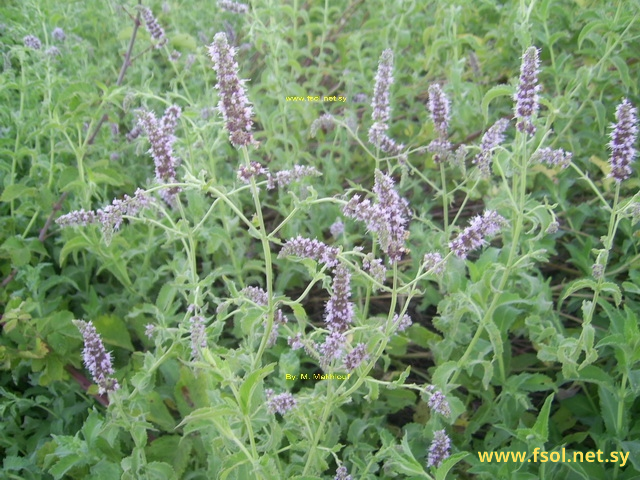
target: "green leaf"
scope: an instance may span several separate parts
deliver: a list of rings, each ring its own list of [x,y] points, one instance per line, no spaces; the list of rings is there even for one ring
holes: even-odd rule
[[[59,259],[60,265],[64,266],[66,258],[69,254],[74,253],[81,251],[87,250],[91,245],[88,239],[83,236],[76,236],[66,242],[60,252],[60,257]]]
[[[536,433],[538,434],[540,439],[545,442],[548,440],[548,424],[550,412],[551,405],[555,394],[551,393],[546,399],[544,404],[532,429]]]
[[[612,282],[604,282],[601,286],[601,291],[610,293],[613,295],[616,306],[619,306],[622,300],[622,296],[619,286]]]
[[[29,264],[31,257],[31,252],[26,243],[25,240],[18,236],[14,236],[7,239],[0,248],[0,252],[6,252],[6,255],[1,256],[8,256],[11,260],[12,265],[15,267],[21,267]]]
[[[491,101],[497,98],[502,96],[506,96],[510,97],[514,94],[514,90],[512,86],[504,85],[499,85],[492,88],[484,95],[481,106],[485,122],[485,123],[489,123],[489,115],[488,111],[489,105]]]
[[[436,470],[435,480],[446,480],[447,475],[450,470],[454,466],[459,462],[470,454],[469,452],[459,452],[449,457],[445,460],[442,463]]]
[[[585,288],[589,288],[593,291],[596,291],[597,287],[597,282],[592,279],[580,279],[574,281],[570,283],[565,287],[565,291],[560,298],[560,307],[562,301],[577,291]]]
[[[605,388],[599,387],[600,410],[607,432],[611,435],[618,438],[624,438],[625,436],[621,431],[617,422],[618,402],[617,395]]]
[[[131,337],[126,324],[120,317],[110,314],[112,315],[102,315],[94,319],[93,322],[106,344],[116,346],[131,351],[135,351],[131,341]]]
[[[260,381],[273,372],[277,363],[272,363],[258,370],[254,371],[245,378],[239,390],[240,404],[242,411],[245,415],[249,415],[254,409],[251,401],[254,392]]]
[[[588,35],[593,31],[598,28],[607,30],[608,26],[606,21],[593,21],[585,26],[580,33],[578,37],[578,48],[580,49],[582,48],[582,44]],[[596,38],[601,39],[598,35]]]
[[[0,196],[0,201],[5,202],[9,202],[16,199],[20,198],[29,197],[35,196],[38,190],[36,188],[18,184],[14,184],[6,187]]]

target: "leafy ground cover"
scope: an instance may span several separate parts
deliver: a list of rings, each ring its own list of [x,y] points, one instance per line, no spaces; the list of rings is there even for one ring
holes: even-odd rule
[[[637,478],[640,474],[640,396],[639,179],[636,166],[640,4],[636,1],[327,1],[185,2],[9,0],[0,7],[0,180],[0,323],[0,450],[5,478],[365,479],[370,478]],[[523,455],[502,461],[482,453]],[[573,461],[575,451],[591,460]]]

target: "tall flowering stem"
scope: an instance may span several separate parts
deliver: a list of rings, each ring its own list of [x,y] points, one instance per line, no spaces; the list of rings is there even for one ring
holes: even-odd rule
[[[219,94],[219,102],[218,107],[225,121],[231,144],[242,151],[242,160],[245,170],[251,170],[253,165],[250,159],[247,147],[251,145],[257,145],[251,132],[253,123],[251,119],[253,112],[247,97],[244,85],[245,81],[239,78],[239,68],[235,58],[236,51],[228,42],[226,34],[221,32],[216,34],[212,43],[209,47],[209,54],[213,62],[217,77],[216,88]],[[273,297],[273,274],[272,259],[268,235],[265,224],[259,197],[259,191],[253,174],[247,177],[253,200],[258,224],[258,233],[262,244],[265,263],[266,289],[268,301],[266,328],[257,353],[253,360],[253,369],[258,368],[265,350],[268,345],[274,325],[275,311]]]

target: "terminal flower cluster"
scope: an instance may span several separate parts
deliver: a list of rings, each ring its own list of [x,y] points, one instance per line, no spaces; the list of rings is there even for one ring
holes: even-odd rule
[[[181,111],[180,107],[173,105],[167,108],[162,118],[158,120],[154,113],[149,111],[141,111],[138,118],[138,124],[147,134],[150,144],[149,154],[152,156],[155,166],[156,180],[160,183],[173,183],[177,181],[176,170],[180,163],[180,159],[175,156],[173,150],[173,145],[176,138],[174,134]],[[162,191],[161,195],[168,204],[172,204],[174,196],[181,191],[179,187],[172,187]]]
[[[628,99],[624,99],[618,106],[616,112],[616,123],[612,126],[611,139],[609,146],[611,150],[611,155],[609,160],[611,167],[610,177],[615,179],[616,182],[620,182],[630,177],[632,172],[631,165],[637,154],[635,147],[638,132],[637,121],[637,109],[630,103]]]
[[[377,234],[379,244],[392,263],[400,260],[404,254],[408,252],[404,245],[409,233],[406,228],[410,214],[407,201],[399,196],[394,189],[394,183],[392,178],[376,169],[373,192],[376,197],[376,202],[372,203],[369,199],[361,199],[360,195],[356,195],[344,206],[343,211],[346,216],[364,222],[370,231]]]
[[[494,211],[486,211],[483,216],[479,215],[473,218],[469,226],[448,244],[455,255],[462,259],[466,258],[468,253],[487,244],[486,238],[493,236],[499,232],[503,226],[507,223],[505,219]]]
[[[267,407],[270,413],[278,413],[283,415],[295,407],[298,404],[292,394],[287,392],[276,395],[272,389],[266,389],[265,393],[267,400]]]
[[[504,133],[510,122],[506,119],[500,119],[493,124],[482,137],[480,149],[482,150],[473,158],[472,163],[478,166],[481,174],[486,177],[490,175],[491,157],[494,149],[500,145],[504,140]]]
[[[218,107],[225,121],[231,143],[237,148],[257,144],[251,132],[253,124],[251,119],[253,112],[245,92],[245,81],[240,79],[238,74],[239,68],[235,59],[236,49],[229,45],[226,34],[222,32],[216,34],[212,43],[209,47],[209,54],[213,62],[217,78],[216,88],[219,94],[219,100]]]
[[[435,129],[439,136],[427,146],[427,150],[433,153],[433,158],[436,163],[439,163],[449,156],[451,149],[451,143],[447,140],[450,116],[450,102],[442,90],[439,84],[434,84],[429,87],[429,95],[428,106]]]
[[[439,467],[445,459],[446,460],[450,455],[450,450],[451,442],[445,430],[443,429],[434,432],[434,437],[428,452],[427,466],[430,467],[434,466]]]
[[[394,155],[400,154],[404,149],[404,145],[398,144],[387,135],[388,123],[391,117],[390,98],[390,88],[393,81],[393,51],[390,49],[385,49],[381,55],[377,72],[375,79],[374,91],[371,105],[373,109],[372,118],[374,122],[369,131],[369,141],[384,152]]]
[[[91,321],[87,322],[80,320],[74,320],[73,322],[80,331],[83,337],[84,342],[83,357],[84,364],[91,374],[94,381],[99,386],[99,393],[102,394],[109,392],[113,392],[119,389],[119,385],[116,379],[110,376],[115,373],[112,364],[111,354],[106,351],[102,340],[95,327]]]
[[[514,111],[517,121],[516,126],[519,131],[532,135],[535,133],[536,129],[532,121],[539,108],[539,92],[541,88],[538,84],[539,62],[539,49],[533,46],[527,49],[523,55],[522,59],[519,83],[516,94],[514,95],[515,107]]]
[[[156,50],[162,48],[167,42],[164,30],[160,25],[150,9],[147,7],[141,7],[140,11],[144,22],[147,29],[152,38],[152,39],[156,41],[155,46]]]

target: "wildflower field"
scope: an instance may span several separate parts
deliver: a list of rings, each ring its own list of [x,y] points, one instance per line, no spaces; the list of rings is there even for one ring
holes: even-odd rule
[[[640,180],[636,159],[640,66],[640,0],[331,0],[259,0],[243,3],[230,0],[5,0],[0,7],[0,478],[9,479],[485,479],[640,479]]]

